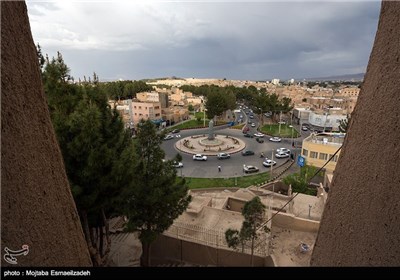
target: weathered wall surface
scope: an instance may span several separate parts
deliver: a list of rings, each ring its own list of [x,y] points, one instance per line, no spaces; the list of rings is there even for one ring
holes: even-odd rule
[[[250,266],[250,255],[235,251],[220,249],[188,241],[181,240],[163,235],[159,235],[155,242],[152,243],[151,250],[152,265],[155,265],[167,263],[171,261],[180,262],[184,262],[196,265],[210,266],[245,267]],[[254,256],[254,266],[261,267],[268,265],[273,266],[273,262],[269,256],[265,258]]]
[[[45,99],[41,81],[37,56],[31,33],[25,2],[17,1],[1,1],[1,8],[1,194],[1,246],[2,266],[10,266],[3,257],[5,247],[14,250],[19,250],[23,244],[27,244],[30,252],[25,256],[17,256],[17,266],[90,266],[91,262],[76,209],[68,183],[61,154],[55,137]]]
[[[400,92],[399,88],[400,74],[400,2],[394,1],[384,1],[382,5],[378,29],[363,85],[350,124],[350,129],[346,137],[335,173],[311,261],[311,265],[316,266],[400,266],[400,260],[400,143]]]

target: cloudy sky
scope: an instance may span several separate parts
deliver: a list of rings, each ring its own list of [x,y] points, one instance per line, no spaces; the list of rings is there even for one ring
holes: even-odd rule
[[[34,41],[42,46],[42,50],[51,57],[60,51],[75,78],[92,75],[95,70],[101,80],[154,78],[175,76],[179,77],[214,78],[261,80],[276,78],[286,79],[293,78],[318,77],[365,72],[377,28],[380,8],[380,0],[356,1],[294,1],[280,2],[263,0],[255,1],[161,1],[89,1],[61,1],[41,2],[34,0],[27,0],[28,12]]]

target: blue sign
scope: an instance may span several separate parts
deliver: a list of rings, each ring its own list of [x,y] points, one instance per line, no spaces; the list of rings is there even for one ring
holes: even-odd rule
[[[305,164],[305,158],[300,155],[299,154],[297,161],[298,166],[303,167]]]

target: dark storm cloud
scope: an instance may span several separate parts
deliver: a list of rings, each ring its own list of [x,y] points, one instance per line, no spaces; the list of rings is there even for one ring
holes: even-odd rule
[[[52,11],[27,4],[35,42],[40,42],[44,51],[54,56],[57,50],[61,51],[74,76],[90,75],[94,70],[104,79],[126,78],[131,79],[172,76],[189,77],[241,79],[298,78],[365,72],[377,27],[380,5],[380,1],[360,2],[269,2],[245,3],[227,2],[213,3],[203,2],[197,3],[189,2],[165,3],[155,2],[135,4],[117,1],[117,3],[100,3],[93,7],[93,3],[57,3],[56,10]],[[37,10],[46,14],[38,17]],[[74,21],[68,20],[72,14]]]

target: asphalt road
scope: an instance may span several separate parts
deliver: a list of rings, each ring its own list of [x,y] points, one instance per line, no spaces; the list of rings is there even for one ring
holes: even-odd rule
[[[227,128],[227,126],[214,128],[215,133],[222,135],[227,135],[239,138],[246,143],[246,148],[255,152],[255,155],[248,156],[244,156],[240,153],[232,154],[230,159],[218,160],[216,156],[208,156],[208,161],[194,161],[190,155],[181,152],[183,167],[177,170],[179,176],[203,178],[227,178],[239,176],[244,176],[243,165],[252,165],[258,167],[261,172],[266,172],[271,170],[262,165],[263,160],[260,156],[262,151],[266,157],[271,158],[273,153],[273,159],[277,162],[277,166],[283,164],[288,158],[278,159],[275,157],[276,149],[283,147],[290,149],[294,154],[298,155],[302,148],[297,148],[293,149],[292,144],[292,139],[284,139],[279,143],[269,141],[270,136],[264,135],[264,143],[259,143],[253,138],[248,138],[244,136],[241,130]],[[171,159],[179,152],[175,147],[175,143],[180,139],[179,136],[182,138],[194,135],[208,133],[208,128],[203,129],[199,129],[181,130],[180,133],[176,134],[174,139],[163,141],[161,146],[166,154],[165,159]],[[254,115],[254,119],[249,119],[256,124],[255,128],[250,127],[249,135],[257,132],[258,122],[256,115]],[[298,146],[305,137],[309,135],[309,132],[302,132],[302,137],[295,139]],[[246,113],[236,113],[237,117],[242,114],[246,123],[247,123]],[[218,166],[221,166],[221,172],[218,171]]]

